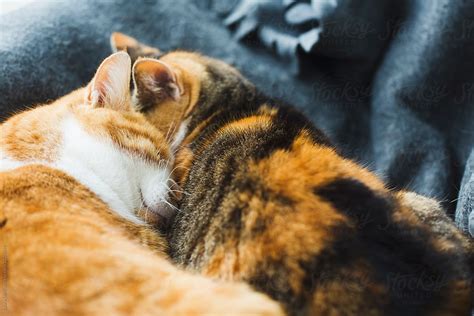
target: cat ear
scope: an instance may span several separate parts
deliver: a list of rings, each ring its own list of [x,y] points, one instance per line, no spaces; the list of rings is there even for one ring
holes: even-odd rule
[[[175,101],[178,101],[183,93],[183,88],[178,75],[177,70],[170,65],[158,60],[149,58],[141,58],[134,63],[133,70],[133,80],[136,96],[143,106],[145,104],[151,101],[156,104],[169,98]]]
[[[93,107],[107,107],[115,110],[126,111],[131,109],[130,94],[129,88],[131,72],[131,60],[127,53],[123,52],[119,52],[111,55],[104,60],[99,67],[94,77],[87,87],[85,95],[85,103]]]
[[[163,53],[157,48],[151,47],[139,42],[136,39],[119,32],[113,32],[110,38],[110,44],[113,52],[125,51],[131,56],[132,62],[136,61],[140,57],[151,57],[158,58]]]

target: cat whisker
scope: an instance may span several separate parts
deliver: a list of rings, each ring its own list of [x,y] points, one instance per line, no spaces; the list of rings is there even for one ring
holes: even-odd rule
[[[171,179],[168,179],[179,189],[171,189],[168,185],[167,187],[169,191],[173,192],[177,192],[190,196],[191,194],[183,189],[181,189],[181,187],[176,183],[177,182]]]
[[[173,149],[173,154],[175,154],[180,150],[186,146],[182,144],[180,144]]]
[[[180,168],[183,168],[179,166],[175,166],[171,171],[170,174],[173,174],[173,172]]]
[[[174,125],[175,124],[171,123],[170,126],[169,126],[167,131],[165,135],[165,140],[168,141],[168,138],[170,134],[170,132]]]
[[[179,188],[182,188],[180,186],[174,179],[170,178],[167,180],[172,183],[171,184]]]
[[[176,190],[171,189],[167,189],[169,190],[167,191],[174,192],[184,193],[185,192],[181,190],[177,190],[175,189]]]
[[[164,199],[161,199],[162,203],[163,202],[170,207],[180,213],[182,211],[179,208],[170,203]]]
[[[178,165],[176,166],[172,169],[171,174],[175,171],[179,169],[186,170],[184,171],[188,171],[191,170],[187,167]]]
[[[167,133],[166,134],[165,139],[167,142],[171,142],[172,141],[171,136],[174,135],[175,132],[179,124],[177,124],[173,122],[170,126]]]

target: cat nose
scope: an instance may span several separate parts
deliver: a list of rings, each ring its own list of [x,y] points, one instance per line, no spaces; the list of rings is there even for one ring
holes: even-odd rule
[[[168,220],[172,218],[176,214],[177,208],[171,202],[167,201],[168,197],[168,194],[165,194],[165,196],[156,196],[152,200],[148,200],[147,198],[142,195],[143,199],[143,203],[146,208],[150,211],[158,215],[162,218]]]
[[[165,201],[158,203],[158,205],[156,205],[156,210],[154,211],[167,220],[170,220],[177,212],[177,208],[173,205],[168,202],[163,202]]]
[[[146,199],[142,196],[142,200],[141,207],[136,211],[138,216],[144,220],[149,224],[154,225],[158,225],[166,227],[171,221],[177,212],[177,207],[165,200],[161,199],[167,197],[159,197],[151,201]]]
[[[164,228],[169,226],[173,218],[177,212],[177,208],[173,205],[168,202],[164,202],[162,201],[151,206],[147,206],[148,211],[146,212],[147,218],[152,218],[152,221],[145,219],[146,222],[155,226],[159,226]]]

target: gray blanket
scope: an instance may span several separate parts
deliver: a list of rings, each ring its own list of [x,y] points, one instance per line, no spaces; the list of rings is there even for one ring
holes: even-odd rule
[[[20,109],[58,97],[86,83],[101,60],[110,53],[108,38],[112,31],[121,31],[165,50],[177,48],[196,50],[234,64],[266,93],[283,99],[303,109],[339,146],[346,155],[363,163],[385,179],[391,187],[408,189],[440,199],[461,228],[474,234],[474,150],[474,2],[445,0],[337,0],[314,17],[318,23],[299,25],[301,35],[314,27],[318,32],[294,45],[294,31],[282,37],[264,26],[276,19],[256,16],[247,31],[242,23],[248,11],[235,15],[235,1],[214,0],[200,1],[181,0],[167,1],[80,1],[40,1],[0,17],[0,120]],[[251,30],[270,30],[243,38]],[[295,75],[295,60],[300,72]],[[234,11],[233,22],[227,17]],[[238,42],[234,35],[245,39]],[[293,50],[298,45],[306,49]],[[234,28],[227,29],[224,22]]]

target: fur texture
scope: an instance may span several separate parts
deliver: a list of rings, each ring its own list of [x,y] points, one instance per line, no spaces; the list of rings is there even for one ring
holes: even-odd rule
[[[0,190],[1,292],[0,312],[15,315],[158,315],[246,314],[278,315],[282,313],[278,304],[242,284],[222,282],[180,271],[169,262],[165,254],[166,242],[153,228],[145,223],[149,214],[168,215],[163,210],[169,190],[167,184],[173,157],[164,136],[131,108],[129,89],[131,63],[127,54],[118,52],[105,60],[89,85],[53,103],[16,115],[0,126]]]
[[[176,156],[175,178],[185,191],[176,201],[180,208],[170,232],[171,254],[180,265],[203,274],[230,280],[242,280],[284,304],[288,314],[327,315],[458,315],[470,313],[472,296],[472,246],[457,229],[435,201],[408,193],[389,190],[373,173],[341,155],[324,134],[295,109],[261,94],[233,68],[220,61],[185,52],[171,52],[161,56],[155,67],[150,60],[137,60],[134,66],[135,100],[150,122],[162,129],[187,130]],[[178,100],[162,91],[171,84],[184,87]],[[141,82],[140,78],[155,78],[154,86],[162,89],[155,97],[149,81]]]

